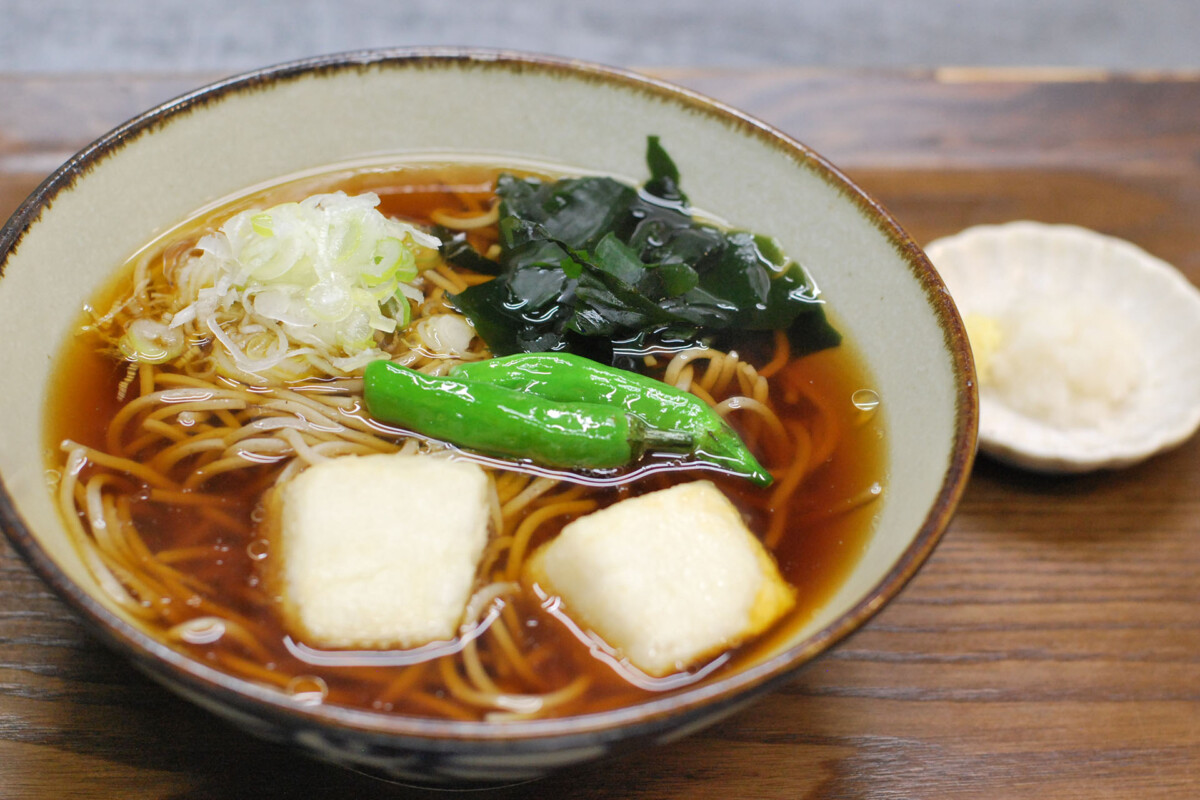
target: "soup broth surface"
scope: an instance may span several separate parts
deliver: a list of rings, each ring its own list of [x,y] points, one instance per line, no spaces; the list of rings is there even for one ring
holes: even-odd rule
[[[434,656],[388,651],[322,651],[297,640],[286,630],[268,580],[274,555],[264,529],[265,497],[287,462],[281,458],[218,475],[174,497],[133,475],[89,461],[80,474],[80,484],[102,473],[112,476],[100,491],[141,540],[128,557],[134,565],[153,559],[167,565],[130,584],[135,598],[141,583],[163,589],[167,597],[151,603],[144,622],[173,646],[224,671],[292,693],[299,700],[419,716],[469,719],[586,714],[639,703],[754,663],[804,623],[837,590],[865,550],[873,532],[877,497],[883,492],[885,439],[873,386],[852,341],[772,368],[768,403],[786,435],[751,413],[735,412],[726,417],[777,479],[765,489],[739,478],[684,465],[615,484],[584,474],[565,474],[540,500],[588,498],[599,509],[619,500],[695,479],[712,480],[740,511],[749,528],[767,542],[785,580],[796,590],[798,602],[785,619],[755,641],[673,677],[652,679],[621,663],[619,654],[574,631],[526,590],[492,604],[492,616],[504,623],[510,642],[482,633],[467,649],[449,642]],[[127,292],[136,260],[147,257],[152,270],[182,253],[235,212],[335,190],[378,193],[383,213],[428,227],[438,212],[469,215],[489,208],[498,168],[484,165],[411,165],[331,172],[301,179],[230,200],[169,232],[132,260],[100,294],[58,361],[45,433],[54,468],[63,470],[62,441],[71,440],[99,452],[112,449],[111,424],[127,404],[151,386],[99,337],[93,320]],[[471,677],[477,668],[505,694],[537,697],[575,684],[583,687],[570,698],[544,709],[462,702],[480,684]],[[731,349],[740,363],[762,371],[777,358],[777,341],[758,335]],[[523,486],[533,478],[522,464],[499,470],[489,462],[498,486]],[[205,456],[175,460],[165,475],[184,486]],[[538,527],[529,550],[553,537],[573,516],[554,517]],[[171,439],[130,454],[138,463],[154,463]],[[301,395],[319,396],[326,388],[320,379],[287,387]],[[496,238],[494,227],[469,234],[481,252]],[[643,366],[648,375],[663,377],[669,357],[655,357]],[[178,430],[215,424],[203,413],[184,418]],[[379,435],[402,446],[405,437],[381,426]],[[177,369],[168,362],[153,369],[158,378]],[[123,448],[140,435],[132,429],[119,437]],[[782,514],[787,522],[772,533],[773,519]],[[705,366],[699,360],[693,368],[700,384]],[[516,663],[508,648],[516,648],[523,664]],[[254,390],[265,399],[275,390]]]

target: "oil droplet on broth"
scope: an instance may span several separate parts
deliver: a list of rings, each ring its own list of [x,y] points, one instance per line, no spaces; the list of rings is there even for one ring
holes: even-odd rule
[[[246,547],[246,551],[249,557],[255,561],[260,561],[268,557],[269,551],[269,543],[267,539],[261,538],[257,538],[248,543]]]
[[[864,424],[872,419],[877,411],[881,401],[879,394],[875,391],[870,389],[859,389],[852,394],[851,399],[852,403],[859,412],[859,424]]]
[[[191,619],[177,625],[168,632],[171,637],[186,643],[196,645],[205,645],[214,643],[224,636],[226,629],[225,622],[218,617],[206,616]]]
[[[295,700],[305,705],[318,705],[324,702],[328,694],[328,687],[325,681],[318,676],[310,675],[300,675],[292,678],[285,687],[285,691]]]

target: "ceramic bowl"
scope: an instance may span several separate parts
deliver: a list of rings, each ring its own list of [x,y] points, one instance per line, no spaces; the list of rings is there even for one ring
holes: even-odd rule
[[[643,743],[678,738],[738,709],[853,632],[897,594],[931,552],[961,496],[974,453],[977,411],[971,356],[960,321],[942,283],[920,250],[878,204],[812,150],[742,113],[677,87],[614,69],[512,53],[426,50],[355,53],[291,63],[217,83],[144,113],[80,152],[35,191],[0,232],[0,371],[5,388],[0,393],[0,519],[12,543],[97,635],[156,680],[246,729],[328,760],[398,780],[431,783],[512,782]],[[465,154],[556,163],[619,176],[642,176],[645,141],[650,133],[661,136],[681,169],[692,203],[736,224],[770,232],[812,272],[846,332],[857,343],[877,381],[888,438],[887,486],[868,549],[838,592],[774,652],[741,672],[642,705],[579,717],[510,723],[437,721],[300,703],[276,690],[228,676],[165,646],[108,600],[79,559],[47,488],[44,411],[50,367],[80,309],[116,267],[140,246],[196,209],[252,186],[317,168],[389,155]]]

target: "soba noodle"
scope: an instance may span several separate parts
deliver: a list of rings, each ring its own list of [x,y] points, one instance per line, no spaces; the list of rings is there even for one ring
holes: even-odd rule
[[[83,562],[113,603],[131,616],[164,629],[165,638],[229,672],[279,687],[303,702],[324,702],[335,679],[299,662],[286,663],[266,643],[279,636],[273,598],[257,578],[213,587],[192,568],[241,546],[252,565],[270,556],[259,525],[268,502],[259,499],[249,513],[223,490],[233,481],[260,499],[307,466],[328,458],[381,452],[434,453],[446,446],[380,425],[365,415],[360,380],[311,355],[308,362],[333,377],[275,384],[247,380],[208,331],[194,321],[184,327],[187,347],[178,358],[158,365],[131,363],[117,388],[123,402],[104,428],[102,444],[65,440],[57,500]],[[491,536],[476,588],[462,620],[458,640],[422,649],[376,679],[364,705],[387,710],[401,702],[413,713],[466,718],[514,719],[555,713],[588,692],[594,675],[546,672],[544,650],[530,643],[530,622],[518,611],[522,565],[532,549],[572,519],[612,501],[614,489],[602,496],[584,481],[504,467],[489,458]],[[761,533],[768,548],[777,549],[799,513],[793,498],[813,472],[830,460],[844,434],[839,415],[794,365],[786,336],[780,333],[759,369],[734,351],[695,349],[645,360],[665,381],[700,396],[734,424],[777,479],[768,491],[742,491],[737,501],[768,526]],[[428,373],[441,373],[460,361],[489,357],[478,338],[470,351],[447,357],[421,337],[422,321],[456,312],[445,297],[489,277],[463,273],[441,262],[422,265],[425,295],[408,328],[379,343],[398,362]],[[178,308],[174,280],[190,246],[174,245],[136,259],[127,292],[86,327],[111,352],[129,319],[167,314]],[[434,223],[468,232],[482,251],[495,239],[496,205],[467,192],[459,205],[433,209],[428,215]],[[155,513],[188,515],[188,532],[156,550],[138,521]],[[874,482],[825,514],[843,514],[879,495]],[[374,662],[349,654],[336,669],[365,674]],[[650,489],[679,478],[655,474],[644,479]]]

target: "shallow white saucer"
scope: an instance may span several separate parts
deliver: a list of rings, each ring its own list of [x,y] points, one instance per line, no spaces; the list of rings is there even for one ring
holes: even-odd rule
[[[1172,266],[1128,242],[1079,227],[1022,221],[998,225],[979,225],[928,244],[925,251],[941,275],[966,322],[980,368],[980,450],[1017,466],[1047,472],[1078,472],[1131,465],[1185,441],[1200,427],[1200,291]],[[1139,366],[1136,384],[1107,416],[1090,424],[1064,424],[1027,413],[1007,398],[1013,396],[988,385],[985,368],[993,342],[985,342],[977,321],[1013,320],[1040,307],[1079,315],[1084,308],[1097,339],[1112,338],[1112,327],[1119,326],[1130,333],[1128,345]],[[1110,358],[1103,368],[1116,368]]]

